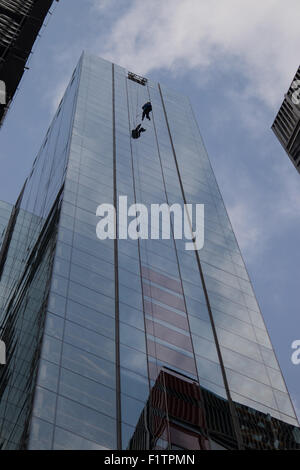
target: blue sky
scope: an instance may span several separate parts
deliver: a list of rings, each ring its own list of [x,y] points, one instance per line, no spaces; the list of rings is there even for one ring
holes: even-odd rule
[[[113,61],[131,70],[159,81],[190,97],[222,193],[247,265],[261,308],[290,391],[300,417],[300,365],[296,366],[291,363],[291,343],[300,338],[299,240],[300,226],[300,178],[270,129],[275,115],[299,65],[300,31],[299,27],[300,3],[295,0],[170,0],[62,0],[54,5],[55,11],[41,32],[19,91],[0,134],[0,199],[14,203],[27,175],[67,83],[83,49]]]

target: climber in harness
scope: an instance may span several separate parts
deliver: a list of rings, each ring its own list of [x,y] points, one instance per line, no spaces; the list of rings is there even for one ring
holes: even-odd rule
[[[136,128],[132,130],[132,138],[134,139],[138,139],[140,137],[141,133],[146,131],[147,130],[140,126],[142,125],[140,123]]]
[[[148,120],[151,120],[149,115],[152,110],[152,107],[151,102],[149,102],[145,103],[142,107],[143,111],[142,120],[143,121],[146,116]]]

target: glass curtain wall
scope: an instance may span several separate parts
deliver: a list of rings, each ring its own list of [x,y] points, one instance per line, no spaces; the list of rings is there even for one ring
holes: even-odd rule
[[[70,142],[70,135],[73,125],[73,114],[77,89],[75,78],[79,79],[79,74],[75,72],[60,104],[31,170],[12,213],[4,235],[2,248],[5,248],[5,260],[1,259],[1,292],[4,299],[0,320],[1,334],[7,348],[7,364],[0,370],[0,430],[1,438],[0,447],[4,449],[19,449],[27,446],[29,424],[32,413],[33,400],[39,391],[35,386],[48,300],[57,232],[57,226]],[[48,401],[43,402],[39,399],[46,412],[49,407]]]

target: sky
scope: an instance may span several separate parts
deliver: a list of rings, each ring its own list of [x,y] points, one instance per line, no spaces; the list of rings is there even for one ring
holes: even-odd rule
[[[300,255],[299,244],[300,222],[300,177],[270,129],[285,94],[290,85],[299,65],[300,31],[299,27],[300,7],[299,0],[151,0],[61,0],[55,3],[31,55],[26,73],[0,133],[0,199],[14,203],[41,144],[62,95],[83,49],[107,59],[189,96],[241,249],[272,341],[300,419],[300,366],[291,364],[292,342],[300,339],[300,294],[299,281]]]

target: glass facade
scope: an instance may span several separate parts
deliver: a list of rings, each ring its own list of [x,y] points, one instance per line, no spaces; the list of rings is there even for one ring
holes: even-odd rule
[[[1,339],[6,343],[7,364],[0,369],[0,449],[22,449],[27,447],[29,425],[31,423],[34,399],[38,395],[37,376],[41,362],[40,358],[43,341],[46,337],[45,330],[46,317],[52,279],[54,258],[58,248],[57,242],[58,220],[61,208],[64,183],[77,91],[75,75],[68,88],[45,138],[39,153],[34,162],[32,170],[24,185],[16,204],[12,209],[6,229],[1,239],[0,284],[3,299],[0,315]]]
[[[250,281],[188,99],[146,79],[139,81],[122,68],[99,58],[83,54],[19,199],[16,217],[12,220],[4,270],[10,253],[19,253],[21,257],[19,268],[13,259],[6,282],[7,302],[2,313],[4,329],[17,347],[39,345],[31,348],[27,365],[36,371],[26,391],[27,399],[21,422],[18,417],[20,403],[9,399],[17,371],[11,369],[8,383],[3,370],[0,376],[0,390],[4,390],[0,404],[1,444],[3,448],[54,449],[122,449],[133,448],[141,418],[154,397],[165,415],[155,434],[161,448],[210,448],[227,446],[211,435],[222,431],[207,425],[211,403],[222,403],[226,413],[229,448],[246,448],[240,409],[252,410],[293,428],[298,423],[263,321]],[[201,251],[185,251],[185,241],[175,237],[176,227],[172,220],[169,238],[161,236],[156,239],[126,239],[121,236],[124,227],[118,223],[116,240],[99,240],[96,235],[97,207],[104,203],[114,204],[119,214],[119,196],[127,196],[128,204],[141,203],[150,209],[150,204],[205,204],[205,244]],[[183,377],[191,400],[203,402],[196,423],[190,416],[190,427],[202,429],[202,438],[191,431],[188,435],[170,424],[170,400],[161,398],[155,389],[166,390],[166,369],[172,377]],[[20,303],[13,303],[28,266],[34,266],[30,279],[32,290],[39,289],[38,306],[32,309],[32,299],[27,299],[29,321],[38,326],[31,330],[32,344],[24,322],[12,332],[11,318],[21,321]],[[131,131],[140,122],[142,105],[151,100],[153,112],[140,139],[131,140]],[[11,355],[18,364],[18,355],[11,348]],[[40,258],[33,257],[37,246],[40,251]]]

